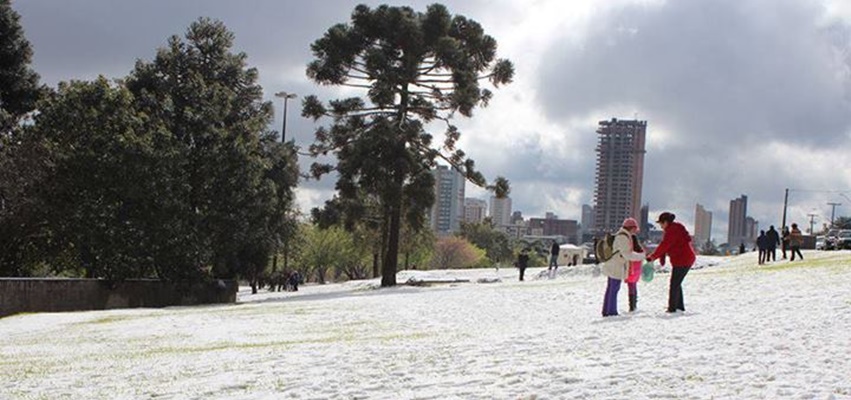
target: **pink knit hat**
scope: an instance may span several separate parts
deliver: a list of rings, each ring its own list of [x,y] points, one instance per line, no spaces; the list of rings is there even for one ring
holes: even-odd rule
[[[639,230],[639,226],[637,222],[634,218],[626,218],[623,222],[622,226],[625,228],[636,228],[636,230]]]

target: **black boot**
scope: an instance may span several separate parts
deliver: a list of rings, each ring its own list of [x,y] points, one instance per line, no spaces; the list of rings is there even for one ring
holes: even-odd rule
[[[637,306],[637,295],[629,295],[629,310],[630,312],[634,312],[636,310]]]

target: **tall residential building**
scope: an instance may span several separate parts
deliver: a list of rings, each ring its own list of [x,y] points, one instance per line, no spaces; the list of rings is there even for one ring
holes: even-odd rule
[[[754,245],[756,240],[759,235],[759,224],[756,220],[749,216],[745,220],[745,230],[744,243],[749,246]]]
[[[600,121],[597,131],[598,137],[597,150],[595,203],[595,232],[599,234],[605,232],[613,232],[619,229],[624,219],[630,217],[638,217],[640,213],[642,192],[644,159],[647,121],[633,120],[618,120],[614,118],[609,121]]]
[[[506,197],[501,199],[491,196],[489,210],[491,219],[494,225],[498,227],[510,225],[511,211],[512,205],[510,197]]]
[[[741,197],[730,201],[728,229],[728,244],[731,246],[737,246],[747,241],[746,225],[747,211],[747,195],[742,195]]]
[[[431,172],[435,175],[435,202],[430,214],[430,220],[432,229],[440,236],[445,235],[449,235],[460,230],[460,223],[464,217],[464,203],[465,181],[463,174],[446,166],[439,166]]]
[[[653,227],[649,221],[649,204],[646,204],[641,207],[639,222],[640,230],[638,235],[640,239],[645,240],[649,237],[648,235],[650,231]]]
[[[481,199],[469,198],[464,199],[464,221],[468,223],[480,223],[484,221],[487,215],[486,213],[487,209],[487,202]]]
[[[696,208],[694,222],[694,238],[693,242],[698,249],[711,239],[712,219],[712,212],[706,211],[704,207],[700,204],[696,204]]]
[[[594,208],[591,206],[583,203],[582,208],[581,223],[582,233],[589,233],[593,231],[594,227]]]

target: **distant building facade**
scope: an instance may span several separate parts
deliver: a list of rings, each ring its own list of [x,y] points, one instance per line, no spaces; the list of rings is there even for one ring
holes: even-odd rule
[[[460,230],[460,223],[464,218],[464,206],[465,178],[460,172],[446,166],[439,166],[432,171],[435,178],[435,203],[430,212],[430,221],[432,230],[439,236],[443,236],[450,235]]]
[[[614,118],[609,121],[600,121],[597,131],[598,137],[597,150],[595,201],[595,233],[613,232],[619,229],[624,219],[630,217],[637,218],[641,211],[642,186],[647,122],[636,120],[619,120]]]
[[[748,216],[745,220],[745,230],[744,243],[748,246],[755,246],[755,241],[759,234],[759,223],[752,217]]]
[[[584,204],[582,205],[581,222],[581,227],[582,233],[592,233],[594,229],[594,208],[590,205]]]
[[[694,223],[694,242],[696,247],[700,248],[707,242],[711,240],[712,218],[712,212],[707,211],[701,204],[696,204]]]
[[[510,225],[510,220],[512,209],[512,203],[510,197],[501,198],[501,199],[491,195],[490,201],[489,214],[494,225],[498,227]]]
[[[511,215],[509,222],[512,225],[523,224],[524,222],[525,221],[521,211],[514,211]]]
[[[739,198],[737,198],[730,201],[728,228],[728,244],[731,246],[738,246],[742,243],[747,242],[746,224],[747,212],[747,195],[743,195]]]
[[[487,202],[481,199],[469,198],[464,199],[464,221],[468,223],[483,223],[487,215]]]
[[[579,244],[579,231],[578,222],[574,220],[551,218],[530,218],[528,224],[527,235],[534,236],[561,236],[565,237],[568,243]]]
[[[641,207],[639,222],[640,231],[638,235],[640,239],[645,240],[648,238],[648,232],[654,227],[649,221],[649,204],[646,204]]]

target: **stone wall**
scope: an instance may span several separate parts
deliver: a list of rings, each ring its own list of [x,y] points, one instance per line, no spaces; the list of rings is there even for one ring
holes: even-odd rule
[[[131,280],[115,282],[93,279],[60,279],[0,278],[0,317],[23,312],[49,312],[95,310],[144,307],[152,308],[181,305],[192,305],[222,303],[235,303],[238,286],[236,281],[216,281],[192,284],[166,282],[155,280]]]

